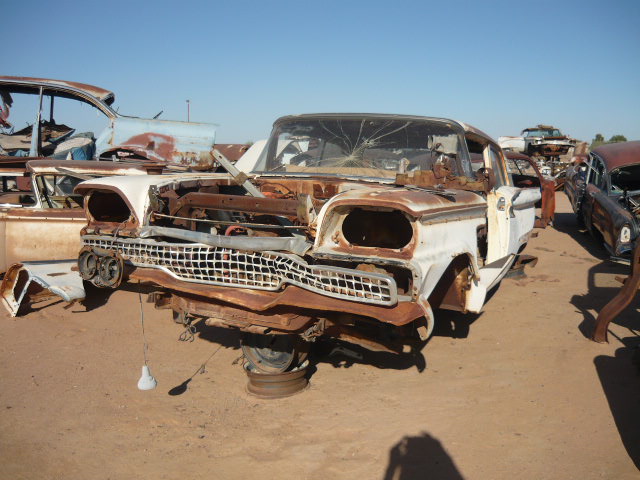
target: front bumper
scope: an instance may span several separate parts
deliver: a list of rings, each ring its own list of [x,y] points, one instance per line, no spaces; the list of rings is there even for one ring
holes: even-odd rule
[[[398,303],[397,283],[391,276],[358,270],[324,265],[310,265],[299,256],[278,252],[255,252],[190,243],[174,243],[157,241],[150,239],[128,238],[94,235],[84,235],[82,239],[84,246],[98,252],[116,254],[133,266],[161,270],[177,280],[207,285],[273,291],[279,291],[287,284],[329,297],[374,305],[391,306]]]

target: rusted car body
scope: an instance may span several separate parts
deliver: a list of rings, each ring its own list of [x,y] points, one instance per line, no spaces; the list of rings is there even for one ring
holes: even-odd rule
[[[23,174],[19,177],[20,169],[14,172],[17,185],[25,185],[22,190],[10,191],[5,194],[11,196],[10,201],[0,206],[0,273],[7,271],[8,267],[14,263],[26,261],[46,261],[76,258],[80,247],[80,230],[86,223],[83,207],[83,196],[73,193],[73,188],[81,181],[96,177],[114,175],[147,175],[147,168],[108,162],[51,160],[33,160],[27,162]]]
[[[578,217],[596,238],[602,241],[605,247],[612,256],[630,259],[634,241],[638,238],[640,228],[640,141],[635,141],[602,145],[594,149],[585,161],[576,162],[567,172],[564,189]]]
[[[535,206],[540,209],[540,215],[535,222],[535,227],[540,228],[544,228],[548,225],[553,222],[555,210],[555,199],[556,183],[553,178],[544,176],[541,172],[536,162],[530,156],[515,152],[505,152],[509,172],[514,186],[521,188],[539,188],[541,193],[541,201]]]
[[[491,138],[471,126],[447,119],[377,114],[318,114],[282,117],[277,122],[251,176],[251,188],[247,188],[246,175],[178,175],[100,179],[83,182],[75,190],[84,195],[88,222],[82,233],[83,248],[78,261],[81,276],[99,286],[114,288],[127,279],[147,282],[163,288],[156,296],[156,306],[172,308],[180,318],[205,317],[208,324],[243,331],[244,352],[259,372],[283,371],[300,363],[306,346],[320,335],[331,336],[375,350],[399,352],[429,338],[434,325],[434,307],[479,313],[489,290],[502,279],[528,241],[532,230],[539,190],[514,187],[508,175],[502,150]],[[484,161],[476,169],[470,160],[471,154],[481,154]]]
[[[213,166],[214,160],[211,152],[215,137],[215,127],[210,124],[137,118],[119,114],[112,107],[115,97],[112,92],[95,86],[74,82],[37,78],[0,76],[0,155],[39,157],[62,159],[68,158],[76,160],[97,159],[159,162],[186,169],[207,170]],[[65,110],[82,104],[91,106],[99,116],[104,116],[107,126],[96,136],[91,132],[77,132],[76,128],[57,123],[58,103],[73,100],[72,105],[65,104]],[[17,131],[11,122],[19,107],[29,108],[22,120],[26,118],[30,125]],[[19,104],[18,97],[24,105]]]
[[[540,156],[548,158],[561,156],[567,154],[571,148],[575,147],[575,141],[562,133],[559,129],[549,125],[538,125],[535,127],[525,128],[519,137],[499,137],[499,144],[504,149],[526,154],[530,156]]]

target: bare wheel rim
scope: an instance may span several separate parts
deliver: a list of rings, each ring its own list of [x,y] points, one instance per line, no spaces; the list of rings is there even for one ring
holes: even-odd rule
[[[256,370],[266,373],[282,373],[304,361],[307,355],[297,347],[300,343],[298,338],[293,335],[264,335],[244,333],[242,336],[242,350],[246,358]]]

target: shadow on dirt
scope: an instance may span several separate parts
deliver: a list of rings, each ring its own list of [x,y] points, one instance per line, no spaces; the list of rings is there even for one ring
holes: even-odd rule
[[[587,279],[588,292],[583,295],[574,295],[570,301],[583,315],[583,320],[579,326],[579,329],[586,338],[590,338],[596,323],[596,318],[598,313],[619,291],[622,284],[617,284],[620,286],[596,286],[596,278],[603,275],[625,277],[629,274],[631,268],[627,265],[623,265],[607,261],[595,265],[589,269]],[[637,317],[637,311],[640,304],[638,296],[632,303],[614,319],[613,323],[629,328],[635,325],[635,329],[640,326]],[[595,314],[591,312],[595,310]]]
[[[235,350],[240,349],[240,333],[237,331],[225,328],[209,326],[205,325],[204,320],[200,320],[194,324],[195,332],[199,334],[199,338],[210,342],[222,345],[225,348],[231,348]]]
[[[383,480],[398,480],[431,479],[462,480],[463,477],[453,461],[439,441],[426,432],[422,432],[419,436],[405,436],[389,451],[389,462]]]
[[[312,349],[312,361],[316,363],[324,363],[329,364],[336,368],[349,368],[355,364],[364,364],[373,366],[380,369],[390,369],[403,370],[415,367],[421,373],[427,368],[427,361],[423,352],[433,337],[465,338],[469,335],[470,325],[478,319],[481,314],[473,314],[444,310],[437,310],[434,314],[436,320],[432,336],[426,341],[417,343],[411,352],[403,353],[397,353],[374,351],[352,344],[329,338],[322,338],[316,341]],[[496,289],[491,293],[495,293]]]
[[[116,290],[109,288],[99,288],[87,281],[83,281],[86,297],[80,302],[85,308],[87,313],[105,305],[111,296]]]
[[[403,370],[415,367],[420,373],[426,369],[426,360],[421,351],[416,351],[408,353],[396,353],[372,351],[356,345],[329,338],[321,338],[315,342],[310,353],[311,363],[323,363],[331,365],[335,368],[349,368],[355,364],[361,364],[370,365],[380,369],[390,369]]]
[[[614,357],[606,356],[598,356],[594,358],[594,364],[609,405],[610,410],[623,443],[629,456],[639,470],[640,468],[640,336],[635,336],[621,339],[624,346],[616,350]],[[606,411],[600,413],[606,416]]]
[[[594,358],[594,364],[614,420],[622,441],[632,461],[640,470],[640,335],[638,331],[640,327],[639,311],[640,305],[640,295],[636,295],[630,305],[614,318],[613,323],[628,329],[629,335],[621,339],[609,331],[610,340],[613,337],[621,342],[623,346],[617,349],[614,357],[601,355]],[[618,292],[622,285],[601,287],[596,285],[597,275],[616,275],[626,277],[631,267],[605,261],[590,268],[588,274],[588,293],[584,295],[574,295],[571,300],[572,304],[578,308],[584,317],[579,329],[586,338],[590,338],[596,323],[597,314]],[[606,411],[600,413],[606,416]]]
[[[556,213],[554,219],[554,229],[558,231],[566,234],[573,238],[588,254],[599,260],[607,260],[609,255],[601,241],[596,240],[585,228],[578,225],[576,214],[572,213]]]

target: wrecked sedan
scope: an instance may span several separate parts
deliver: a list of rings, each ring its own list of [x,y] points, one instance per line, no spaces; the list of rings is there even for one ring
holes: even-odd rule
[[[575,141],[562,133],[559,129],[549,125],[536,125],[538,126],[523,129],[520,137],[510,137],[512,136],[499,137],[499,144],[504,149],[526,154],[531,156],[555,157],[567,154],[571,148],[575,146]]]
[[[115,100],[113,92],[91,85],[75,82],[37,78],[0,76],[0,156],[47,157],[52,159],[143,161],[159,162],[178,167],[200,170],[210,169],[214,163],[211,151],[214,144],[215,127],[209,124],[161,120],[157,119],[161,112],[152,119],[137,118],[120,114],[112,106]]]
[[[580,222],[582,222],[595,238],[603,243],[610,255],[630,260],[633,244],[640,232],[640,140],[602,145],[594,149],[584,161],[577,162],[567,170],[564,189]]]
[[[258,160],[249,183],[245,174],[102,179],[84,182],[75,189],[84,195],[88,223],[82,234],[83,249],[78,259],[81,276],[99,286],[116,287],[125,279],[152,283],[163,288],[155,296],[157,306],[173,309],[178,318],[206,318],[209,325],[241,330],[244,354],[259,372],[279,372],[296,367],[305,357],[308,345],[320,336],[329,336],[379,351],[400,352],[418,348],[434,330],[434,308],[479,313],[489,290],[501,280],[529,239],[534,223],[534,204],[541,198],[538,189],[520,189],[511,184],[501,149],[491,138],[474,128],[452,120],[412,116],[354,114],[315,114],[283,117],[275,122],[273,132]],[[472,164],[470,154],[481,154],[484,162]]]

